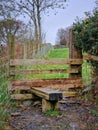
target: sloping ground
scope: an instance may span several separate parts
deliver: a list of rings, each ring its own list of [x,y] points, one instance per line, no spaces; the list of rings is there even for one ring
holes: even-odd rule
[[[42,113],[41,110],[41,106],[40,102],[35,102],[37,103],[32,104],[32,106],[28,107],[24,107],[22,106],[15,111],[14,113],[21,113],[16,115],[11,113],[10,113],[12,116],[9,123],[12,128],[12,130],[98,130],[98,113],[93,112],[96,111],[98,108],[94,103],[85,103],[81,101],[75,101],[63,99],[60,104],[60,109],[59,114],[55,115],[54,114],[50,115],[47,113]]]

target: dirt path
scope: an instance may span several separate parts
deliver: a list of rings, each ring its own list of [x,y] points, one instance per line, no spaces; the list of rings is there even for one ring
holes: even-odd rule
[[[48,116],[41,112],[41,104],[32,105],[31,107],[22,107],[16,110],[18,111],[15,111],[20,113],[20,115],[16,116],[12,116],[10,121],[9,123],[14,129],[15,130],[98,130],[98,116],[91,112],[95,112],[93,111],[98,110],[98,107],[96,106],[92,103],[85,103],[78,101],[80,102],[69,101],[71,102],[63,100],[62,104],[61,102],[60,105],[60,111],[59,115],[52,115]]]

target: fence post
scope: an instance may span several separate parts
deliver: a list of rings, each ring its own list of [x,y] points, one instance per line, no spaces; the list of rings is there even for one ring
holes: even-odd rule
[[[73,43],[74,43],[74,35],[72,29],[70,29],[69,34],[69,44],[70,42],[69,49],[70,50],[69,55],[70,59],[81,59],[82,61],[83,57],[82,54],[82,50],[78,49]],[[70,68],[73,69],[78,68],[79,72],[76,74],[72,73],[70,74],[70,78],[73,78],[78,77],[76,78],[82,77],[82,64],[78,65],[70,65]]]

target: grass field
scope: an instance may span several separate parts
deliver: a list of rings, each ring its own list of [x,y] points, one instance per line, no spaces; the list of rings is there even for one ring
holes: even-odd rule
[[[69,57],[69,48],[62,48],[60,49],[55,49],[50,52],[47,56],[47,58],[64,58],[68,59]],[[91,66],[88,62],[87,64],[87,61],[83,61],[82,69],[82,73],[83,83],[86,84],[90,83],[91,81]],[[65,78],[69,76],[65,74],[59,76],[64,77],[65,77]],[[66,68],[67,67],[68,69],[68,65],[66,66],[62,66]]]
[[[69,76],[69,74],[65,73],[67,74],[61,73],[57,73],[59,74],[30,74],[26,76],[27,75],[22,76],[20,75],[16,76],[16,79],[39,79],[40,78],[45,79],[50,78],[48,79],[53,78],[68,78]],[[52,59],[55,58],[55,59],[59,58],[63,58],[68,59],[69,57],[69,49],[68,48],[65,48],[61,49],[54,49],[49,52],[47,56],[43,57],[48,60],[48,59]],[[40,70],[44,70],[57,69],[68,69],[69,67],[69,65],[38,65],[36,66],[35,66],[31,67],[33,66],[28,66],[28,69]],[[22,65],[21,69],[25,69]]]
[[[54,49],[51,51],[49,53],[46,57],[49,58],[64,58],[68,59],[69,57],[69,49],[67,48],[62,48],[60,49]]]

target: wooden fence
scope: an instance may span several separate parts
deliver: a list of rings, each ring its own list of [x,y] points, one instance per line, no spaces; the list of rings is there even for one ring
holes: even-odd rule
[[[66,97],[70,96],[74,96],[77,94],[76,91],[77,90],[81,88],[82,88],[83,84],[82,83],[82,67],[83,59],[88,60],[92,60],[98,61],[98,57],[89,55],[84,57],[80,59],[78,57],[81,57],[81,55],[79,56],[79,53],[75,53],[73,57],[69,59],[46,59],[48,60],[42,59],[15,59],[10,60],[10,68],[11,66],[10,73],[11,78],[12,76],[11,85],[9,89],[9,90],[14,92],[18,90],[18,94],[12,94],[12,98],[16,99],[20,99],[32,98],[32,94],[29,93],[29,96],[27,96],[28,94],[23,95],[23,91],[29,91],[33,88],[31,87],[41,87],[50,88],[58,90],[60,90],[63,92],[63,96]],[[58,77],[53,78],[52,75],[52,74],[56,74]],[[48,77],[46,76],[42,77],[40,76],[44,74],[48,75]],[[65,77],[64,76],[66,74],[70,75],[67,78]],[[61,67],[57,68],[54,66],[60,66],[61,64]],[[47,66],[51,66],[51,69],[47,68]],[[69,65],[69,67],[63,67],[67,65]],[[77,58],[75,60],[74,57],[77,56]],[[75,47],[75,51],[77,50]],[[79,49],[78,52],[80,52]],[[74,50],[74,47],[73,48]],[[63,74],[63,77],[62,76]]]

